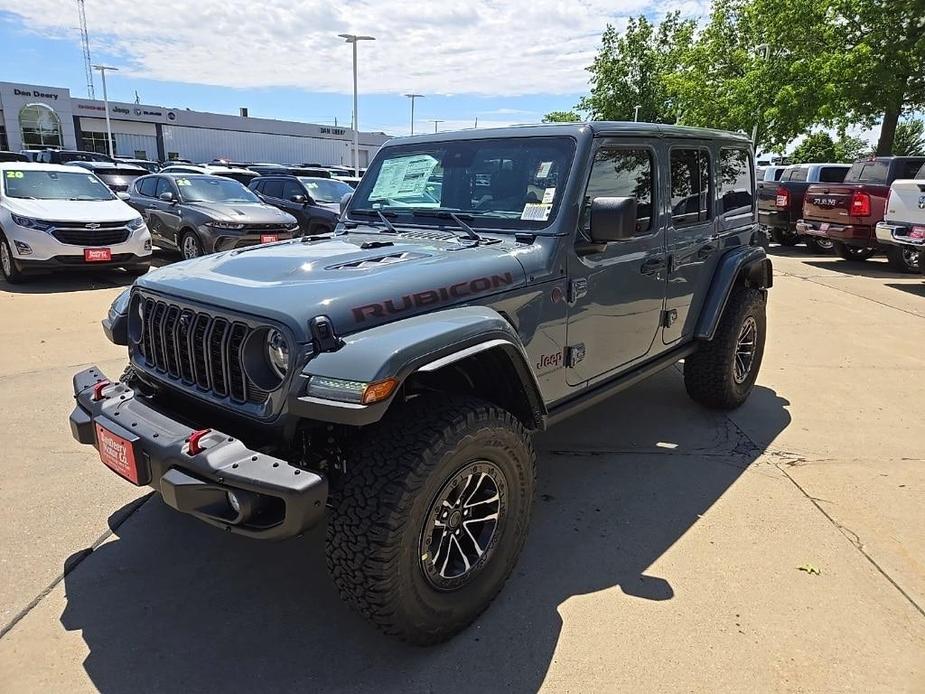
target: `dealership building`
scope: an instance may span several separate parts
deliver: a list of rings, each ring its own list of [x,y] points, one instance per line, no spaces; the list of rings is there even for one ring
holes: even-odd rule
[[[115,155],[162,161],[181,158],[204,163],[218,158],[246,162],[310,163],[326,165],[352,165],[353,129],[297,122],[248,117],[244,108],[238,116],[132,103],[108,102]],[[69,89],[25,84],[0,82],[0,149],[13,151],[51,147],[107,152],[106,108],[103,101],[71,97]],[[383,133],[359,132],[359,165],[364,168],[388,137]]]

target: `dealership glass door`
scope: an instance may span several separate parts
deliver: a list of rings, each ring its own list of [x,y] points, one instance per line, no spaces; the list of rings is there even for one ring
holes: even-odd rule
[[[59,117],[49,106],[39,103],[25,105],[20,111],[19,120],[24,148],[43,147],[62,147],[61,125]]]

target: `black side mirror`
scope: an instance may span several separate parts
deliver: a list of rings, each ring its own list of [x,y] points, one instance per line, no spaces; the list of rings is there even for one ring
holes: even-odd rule
[[[352,197],[352,193],[347,193],[343,195],[340,201],[340,215],[343,216],[344,212],[350,201]]]
[[[290,197],[290,201],[297,204],[306,204],[308,199],[303,195],[298,194]]]
[[[598,197],[593,199],[591,203],[590,230],[591,239],[595,243],[601,244],[629,239],[635,235],[637,223],[637,202],[635,198],[625,197]]]
[[[170,191],[165,191],[158,196],[158,199],[165,202],[172,203],[176,202],[176,198],[174,193]]]

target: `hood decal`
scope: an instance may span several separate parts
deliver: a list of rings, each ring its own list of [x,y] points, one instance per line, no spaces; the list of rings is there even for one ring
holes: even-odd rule
[[[398,314],[413,308],[435,307],[440,304],[458,300],[514,284],[514,279],[510,271],[503,274],[481,277],[447,286],[426,290],[412,294],[405,294],[396,300],[388,299],[384,301],[353,308],[352,312],[356,322],[363,322],[368,318],[382,318]]]

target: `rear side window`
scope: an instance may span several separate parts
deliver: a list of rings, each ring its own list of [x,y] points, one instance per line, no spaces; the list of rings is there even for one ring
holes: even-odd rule
[[[888,162],[880,161],[864,161],[853,164],[844,178],[844,182],[853,182],[876,183],[884,184],[888,181],[889,169]]]
[[[848,167],[820,167],[819,181],[826,183],[839,183],[843,182],[848,171]]]
[[[782,168],[777,168],[773,173],[773,180],[776,181],[780,181],[786,169]]]
[[[710,219],[710,163],[708,151],[701,149],[671,149],[671,199],[672,219],[675,226],[698,223]]]
[[[271,180],[264,183],[263,194],[269,197],[280,199],[282,199],[283,182],[279,180]]]
[[[808,175],[808,167],[796,167],[787,171],[787,175],[781,180],[792,181],[807,181]]]
[[[651,151],[643,149],[601,148],[596,152],[586,191],[582,227],[587,232],[590,225],[590,202],[597,197],[634,197],[637,201],[637,233],[647,232],[652,227],[653,181],[653,168]]]
[[[915,177],[923,163],[922,160],[904,160],[897,163],[898,164],[896,174],[894,178],[899,179],[911,179]]]
[[[750,155],[746,150],[725,148],[720,150],[719,184],[720,188],[719,193],[723,214],[735,211],[745,211],[753,206],[754,192],[754,181],[751,171]]]
[[[923,164],[914,177],[915,179],[920,180],[925,180],[925,164]]]
[[[139,185],[135,185],[141,195],[148,197],[156,197],[155,194],[158,179],[154,177],[147,177],[139,180]]]

